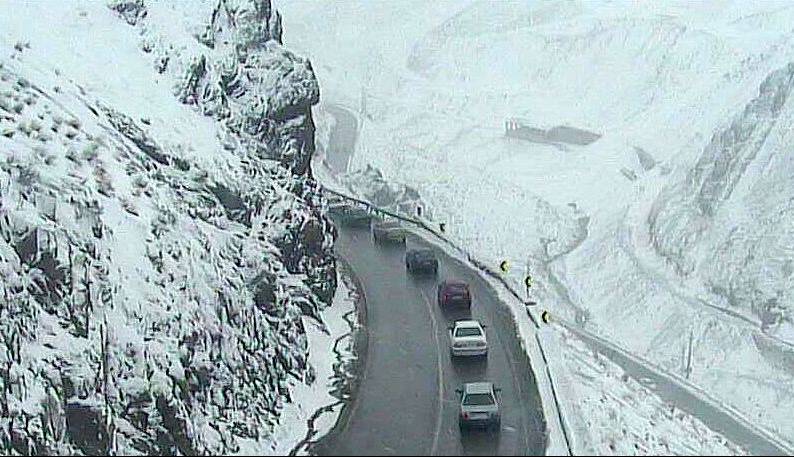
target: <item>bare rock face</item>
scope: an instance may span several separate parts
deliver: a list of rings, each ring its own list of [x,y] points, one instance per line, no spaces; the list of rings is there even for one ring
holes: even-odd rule
[[[177,90],[179,99],[188,104],[195,104],[206,114],[221,120],[233,134],[238,135],[247,147],[263,157],[279,159],[299,175],[307,174],[309,161],[314,149],[314,129],[310,108],[319,101],[319,86],[309,61],[296,56],[281,45],[281,21],[278,13],[272,10],[269,0],[218,0],[205,31],[196,38],[214,52],[193,56]]]
[[[108,431],[105,426],[103,414],[101,408],[97,402],[74,399],[67,403],[65,412],[67,431],[73,442],[85,455],[99,455],[104,453],[109,447],[109,440]]]

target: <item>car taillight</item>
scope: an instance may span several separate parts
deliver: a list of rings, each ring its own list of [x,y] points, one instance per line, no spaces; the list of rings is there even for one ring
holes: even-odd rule
[[[468,419],[469,417],[468,413],[464,412],[463,411],[462,416],[464,419]]]

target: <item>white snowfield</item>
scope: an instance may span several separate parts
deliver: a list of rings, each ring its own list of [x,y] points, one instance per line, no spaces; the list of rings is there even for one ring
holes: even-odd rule
[[[281,18],[266,1],[235,0],[194,2],[140,0],[86,1],[0,2],[0,396],[0,446],[2,454],[202,454],[263,453],[290,448],[306,435],[306,415],[295,411],[327,401],[330,350],[326,338],[338,337],[339,316],[324,314],[334,322],[327,329],[320,317],[332,298],[337,276],[331,262],[332,239],[327,221],[319,214],[314,181],[304,173],[314,144],[309,107],[317,101],[318,87],[309,63],[281,47]],[[276,427],[281,412],[292,417],[290,433]]]
[[[282,0],[287,44],[313,59],[325,101],[357,111],[361,129],[351,169],[376,168],[388,182],[415,188],[434,222],[445,222],[448,235],[495,268],[505,258],[511,264],[509,276],[519,289],[528,271],[534,278],[532,297],[556,319],[583,325],[587,330],[687,381],[793,448],[794,437],[794,209],[793,100],[789,97],[794,83],[794,6],[789,2],[632,2],[482,1],[319,2]],[[591,357],[568,332],[556,330],[564,360],[557,374],[574,380],[569,399],[590,427],[576,427],[578,452],[653,453],[676,441],[674,453],[739,452],[734,446],[709,450],[695,418],[673,414],[675,426],[656,427],[668,408],[650,395],[640,401],[623,401],[617,393],[637,386],[600,357]],[[505,123],[512,118],[532,128],[573,127],[602,135],[588,146],[561,140],[545,144],[505,136]],[[603,432],[618,422],[630,429],[619,444]],[[376,192],[363,179],[348,179],[354,191],[371,198]]]

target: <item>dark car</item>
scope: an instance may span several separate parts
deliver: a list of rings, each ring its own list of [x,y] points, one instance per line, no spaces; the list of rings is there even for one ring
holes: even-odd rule
[[[437,303],[441,306],[459,305],[470,309],[471,303],[471,295],[469,285],[463,281],[455,280],[446,280],[437,286]]]
[[[438,270],[438,261],[434,253],[431,249],[415,249],[407,252],[405,258],[407,270],[411,273],[418,274],[426,273],[436,275]]]
[[[372,222],[372,231],[374,242],[382,242],[405,243],[406,239],[406,231],[397,220],[390,219],[386,219]]]
[[[349,203],[335,203],[330,205],[328,210],[329,214],[343,224],[356,227],[369,227],[372,216],[367,209],[362,208]]]

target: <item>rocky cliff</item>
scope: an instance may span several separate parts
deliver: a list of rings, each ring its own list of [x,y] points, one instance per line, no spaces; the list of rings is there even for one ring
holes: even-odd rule
[[[319,210],[320,202],[308,165],[314,146],[311,106],[319,100],[318,85],[309,62],[282,48],[280,17],[268,0],[218,0],[186,3],[115,0],[104,6],[89,2],[70,5],[16,5],[15,15],[36,17],[32,28],[64,37],[63,43],[83,43],[69,34],[88,33],[84,48],[44,52],[56,40],[4,43],[0,65],[0,337],[0,446],[5,454],[221,454],[266,451],[281,406],[290,399],[288,378],[312,382],[303,322],[329,305],[335,286],[331,225]],[[84,21],[81,31],[68,27],[70,20]],[[91,73],[93,68],[109,68],[102,74]]]

